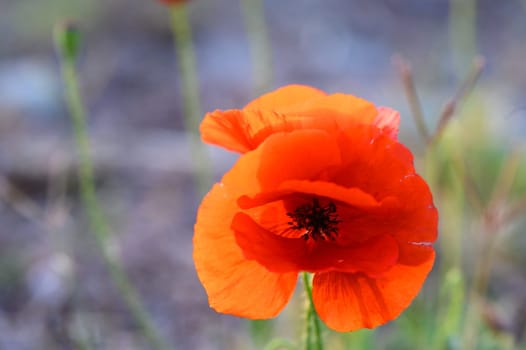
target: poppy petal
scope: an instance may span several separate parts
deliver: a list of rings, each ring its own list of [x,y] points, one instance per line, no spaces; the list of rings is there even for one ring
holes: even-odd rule
[[[400,116],[399,112],[390,108],[384,107],[377,107],[378,113],[375,119],[373,124],[380,128],[384,134],[388,135],[388,136],[396,141],[399,130]]]
[[[353,123],[368,124],[372,124],[375,118],[378,113],[376,107],[371,102],[352,95],[338,93],[336,94],[322,96],[315,99],[311,99],[301,106],[303,108],[294,110],[295,114],[318,119],[324,119],[328,114],[338,118],[338,123],[342,129]]]
[[[244,153],[253,148],[251,141],[247,134],[245,126],[241,121],[245,118],[242,110],[229,110],[225,111],[217,110],[206,114],[200,126],[201,138],[203,142],[220,146],[235,152]]]
[[[317,178],[323,170],[331,166],[339,165],[341,162],[340,154],[337,143],[331,135],[321,130],[301,130],[286,134],[276,134],[269,138],[266,143],[261,149],[261,153],[260,166],[258,170],[258,177],[264,188],[277,188],[283,181],[300,179],[301,180],[309,180]]]
[[[266,230],[260,226],[249,216],[243,213],[237,213],[232,222],[232,227],[236,234],[236,241],[247,259],[256,261],[266,267],[269,271],[281,273],[296,271],[304,271],[315,272],[335,270],[349,272],[363,272],[369,275],[378,275],[388,270],[398,260],[398,247],[396,241],[388,235],[378,236],[360,244],[346,247],[340,246],[333,242],[317,241],[319,242],[306,241],[302,238],[287,238],[279,236]]]
[[[238,201],[241,208],[247,209],[265,204],[269,202],[275,201],[287,195],[295,193],[300,193],[329,198],[346,204],[351,206],[360,207],[377,207],[381,205],[374,197],[357,188],[346,188],[333,183],[322,181],[294,180],[289,180],[283,182],[276,191],[259,193],[253,197],[245,196],[241,196]]]
[[[229,110],[225,111],[218,110],[206,114],[200,126],[201,137],[204,142],[217,145],[236,152],[244,153],[254,149],[270,135],[279,132],[289,132],[297,129],[301,129],[301,118],[294,118],[272,111],[257,111]]]
[[[288,132],[300,129],[321,129],[329,131],[334,131],[338,129],[345,129],[354,124],[372,124],[379,113],[373,104],[365,100],[351,95],[339,94],[328,95],[317,89],[299,85],[292,85],[277,90],[261,97],[248,104],[243,110],[230,110],[224,111],[218,110],[206,114],[201,124],[200,129],[203,141],[220,146],[233,151],[243,153],[256,148],[269,136],[278,132]]]
[[[299,115],[286,115],[273,111],[247,110],[229,110],[225,111],[218,110],[206,114],[200,126],[202,140],[207,143],[214,144],[235,152],[244,153],[256,148],[272,134],[305,129],[323,130],[333,133],[340,127],[338,118],[333,115],[326,115],[325,118],[311,118]],[[345,124],[349,124],[348,120]]]
[[[381,132],[377,127],[369,125],[356,125],[347,129],[339,135],[338,142],[341,150],[343,166],[336,170],[330,179],[346,187],[359,187],[370,193],[377,193],[377,198],[392,194],[393,189],[396,190],[398,181],[406,175],[414,174],[413,157],[410,151],[404,146]]]
[[[284,181],[292,179],[312,179],[317,177],[325,168],[340,164],[340,154],[337,144],[330,134],[320,130],[298,130],[287,134],[280,133],[272,135],[259,147],[253,151],[245,153],[236,163],[228,173],[223,177],[222,182],[234,188],[242,188],[245,195],[255,195],[261,192],[269,191],[276,188]]]
[[[403,178],[399,182],[397,197],[404,199],[395,217],[392,224],[400,229],[394,235],[401,240],[409,242],[416,242],[433,243],[437,238],[438,212],[433,203],[432,195],[428,186],[422,177],[416,174],[412,174]]]
[[[244,110],[273,110],[273,111],[293,113],[304,104],[311,99],[326,96],[326,93],[318,89],[303,85],[289,85],[263,95],[249,103],[244,108]]]
[[[373,235],[391,234],[401,245],[409,244],[424,245],[433,243],[437,237],[438,213],[433,204],[431,195],[428,187],[420,176],[414,174],[398,181],[398,186],[406,188],[402,190],[398,189],[399,193],[392,191],[393,197],[387,197],[383,199],[379,207],[356,207],[347,209],[343,207],[337,211],[343,220],[339,228],[344,232],[352,232],[352,235],[341,235],[341,244],[350,243],[357,237],[367,238]]]
[[[342,123],[346,120],[351,120],[362,123],[371,124],[376,116],[377,112],[376,107],[371,102],[352,95],[340,93],[329,95],[322,91],[308,86],[300,85],[289,85],[276,90],[270,93],[266,94],[246,105],[243,110],[267,110],[305,117],[312,117],[318,119],[323,119],[328,114],[334,113],[342,117]]]
[[[420,243],[406,243],[404,244],[399,244],[398,248],[399,254],[398,263],[405,265],[418,265],[427,260],[434,249],[430,244]]]
[[[417,265],[410,266],[397,264],[379,278],[372,278],[362,274],[355,274],[338,272],[316,273],[313,282],[313,299],[316,310],[319,316],[329,328],[337,331],[344,332],[365,328],[371,328],[382,325],[398,316],[403,310],[407,308],[420,290],[434,262],[434,251],[430,251],[427,258]]]
[[[193,256],[198,276],[208,295],[209,303],[216,311],[254,319],[274,317],[279,313],[291,297],[297,281],[297,273],[275,273],[271,272],[254,260],[247,260],[236,242],[234,232],[230,229],[230,224],[235,213],[239,210],[226,186],[217,183],[204,199],[198,211],[193,243],[194,247]]]

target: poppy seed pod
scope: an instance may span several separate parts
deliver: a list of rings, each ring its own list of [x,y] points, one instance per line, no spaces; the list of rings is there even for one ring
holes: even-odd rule
[[[240,158],[204,198],[198,210],[195,227],[193,256],[198,276],[207,293],[211,307],[220,312],[255,319],[275,317],[287,304],[297,283],[298,272],[306,271],[314,274],[312,296],[316,312],[329,328],[341,332],[379,326],[397,317],[416,297],[433,265],[435,255],[432,244],[437,238],[438,215],[427,183],[415,172],[412,153],[398,141],[399,114],[394,110],[375,106],[369,102],[351,95],[337,94],[330,95],[308,86],[290,85],[262,96],[240,110],[215,111],[207,114],[201,125],[202,140],[241,153]]]

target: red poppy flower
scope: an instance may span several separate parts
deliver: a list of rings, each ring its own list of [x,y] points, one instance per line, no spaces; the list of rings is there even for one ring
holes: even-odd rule
[[[312,87],[294,85],[282,88],[258,98],[241,110],[215,111],[206,115],[201,125],[202,140],[243,154],[235,164],[205,197],[198,211],[195,229],[193,257],[198,275],[208,295],[210,305],[216,311],[254,319],[272,318],[282,310],[292,295],[300,271],[314,272],[313,299],[317,313],[327,326],[339,332],[378,326],[398,316],[414,300],[433,264],[435,252],[430,244],[436,240],[438,216],[428,186],[415,171],[411,152],[396,140],[400,114],[388,108],[377,108],[368,101],[349,95],[339,94],[329,95]]]

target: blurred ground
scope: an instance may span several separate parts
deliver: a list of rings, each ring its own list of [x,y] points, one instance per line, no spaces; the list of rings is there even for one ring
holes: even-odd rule
[[[101,349],[145,349],[100,260],[76,196],[75,153],[62,95],[59,68],[53,51],[51,35],[53,23],[64,18],[76,18],[82,30],[84,39],[80,66],[82,86],[88,111],[100,197],[114,232],[112,240],[162,334],[180,349],[231,349],[247,342],[243,333],[228,333],[245,327],[243,321],[209,311],[204,291],[196,278],[191,257],[192,227],[200,198],[193,189],[192,167],[182,123],[179,83],[166,11],[153,0],[49,0],[42,2],[23,0],[0,0],[0,157],[0,349],[74,349],[73,338],[84,337]],[[450,24],[448,0],[294,0],[290,1],[266,0],[265,5],[275,73],[273,87],[291,83],[309,84],[331,92],[349,92],[402,111],[402,139],[418,153],[418,143],[397,72],[390,63],[395,52],[411,60],[424,108],[433,124],[438,111],[465,73],[475,52],[486,57],[487,66],[479,85],[493,132],[507,136],[501,142],[517,143],[526,136],[526,1],[478,0],[475,43],[465,40]],[[241,11],[237,0],[194,0],[190,6],[201,88],[203,111],[240,107],[252,99],[251,61]],[[236,159],[233,154],[210,148],[217,178]],[[526,283],[525,269],[513,272],[513,283]]]

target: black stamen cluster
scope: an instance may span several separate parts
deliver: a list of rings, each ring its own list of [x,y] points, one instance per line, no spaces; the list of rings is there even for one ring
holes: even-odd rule
[[[305,230],[305,233],[301,236],[306,240],[311,238],[316,241],[320,239],[325,240],[335,240],[335,238],[338,234],[338,225],[341,221],[340,219],[339,221],[335,203],[331,202],[325,206],[320,206],[318,199],[314,197],[312,203],[304,204],[295,209],[293,213],[289,212],[286,214],[293,220],[288,223],[292,229],[299,230]]]

